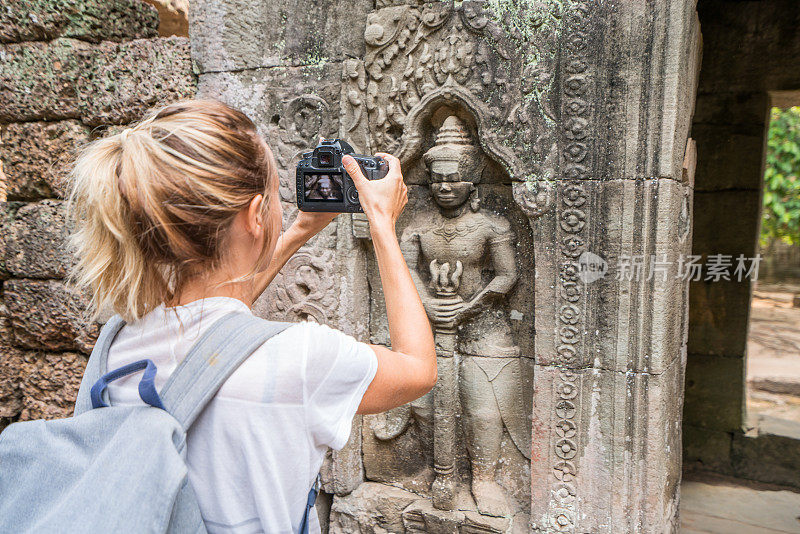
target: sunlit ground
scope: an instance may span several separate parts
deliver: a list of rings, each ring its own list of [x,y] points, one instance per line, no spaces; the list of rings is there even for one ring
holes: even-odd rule
[[[747,352],[748,412],[750,416],[768,416],[800,422],[800,308],[793,306],[793,297],[800,292],[800,286],[786,284],[770,285],[759,283],[752,300]]]
[[[800,534],[800,494],[773,486],[707,474],[686,476],[681,486],[681,506],[680,510],[681,534]]]

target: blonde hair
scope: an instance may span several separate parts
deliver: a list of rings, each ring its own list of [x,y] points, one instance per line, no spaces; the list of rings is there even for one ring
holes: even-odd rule
[[[257,267],[267,263],[274,229],[269,228],[269,208],[277,175],[272,153],[246,115],[222,103],[208,100],[195,100],[165,106],[152,112],[141,122],[119,133],[90,143],[78,156],[71,175],[70,220],[73,230],[71,240],[77,259],[72,278],[77,285],[91,290],[91,314],[96,317],[100,310],[109,307],[128,321],[137,319],[161,304],[178,298],[183,282],[205,269],[217,267],[223,259],[227,231],[236,215],[258,195],[262,195],[261,216],[266,227],[265,240]]]

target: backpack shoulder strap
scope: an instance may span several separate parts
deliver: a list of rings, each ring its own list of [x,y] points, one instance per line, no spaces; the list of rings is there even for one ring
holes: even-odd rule
[[[168,379],[160,394],[167,411],[187,430],[206,405],[240,364],[269,339],[293,324],[268,321],[243,312],[232,312],[219,319],[206,330]]]
[[[92,409],[92,405],[90,395],[90,391],[92,387],[99,378],[107,372],[107,360],[110,347],[114,339],[118,333],[126,323],[119,315],[113,315],[106,323],[103,327],[96,341],[85,370],[78,393],[74,413],[75,416]]]

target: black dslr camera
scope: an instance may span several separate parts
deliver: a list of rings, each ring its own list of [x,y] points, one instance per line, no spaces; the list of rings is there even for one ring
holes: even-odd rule
[[[301,160],[297,165],[296,176],[297,206],[301,211],[314,212],[342,212],[346,213],[363,212],[358,197],[358,193],[352,180],[342,165],[342,156],[350,155],[358,162],[365,177],[370,180],[380,179],[386,176],[390,167],[384,158],[354,154],[354,150],[347,142],[337,139],[322,141],[312,152],[304,153]]]

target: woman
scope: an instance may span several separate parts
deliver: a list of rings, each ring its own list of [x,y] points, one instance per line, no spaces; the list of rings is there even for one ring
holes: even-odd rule
[[[330,213],[301,213],[282,236],[277,172],[273,155],[246,115],[216,101],[191,101],[165,106],[134,127],[90,144],[79,156],[72,176],[71,217],[75,230],[72,239],[77,255],[75,281],[90,290],[94,311],[111,308],[128,322],[112,343],[107,366],[111,370],[145,357],[157,364],[156,388],[161,387],[206,327],[232,310],[246,312],[294,252],[336,217]],[[361,204],[368,218],[385,296],[392,348],[362,343],[327,326],[310,323],[295,324],[267,341],[231,376],[188,431],[186,460],[208,532],[296,532],[304,513],[307,496],[329,446],[337,450],[345,445],[355,413],[378,413],[414,400],[429,391],[436,381],[436,360],[431,328],[397,242],[394,225],[408,200],[398,159],[380,153],[389,162],[390,172],[383,180],[367,181],[352,158],[345,156],[343,163],[358,189]],[[114,382],[108,390],[112,404],[140,403],[136,375]],[[310,531],[320,530],[315,516]]]

